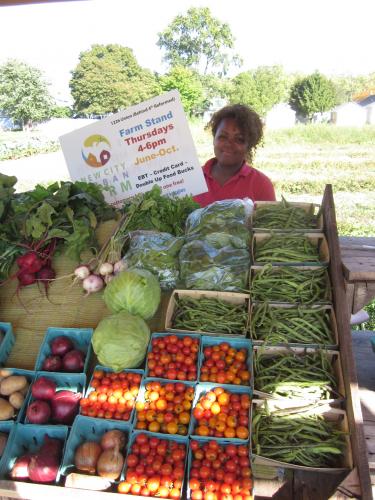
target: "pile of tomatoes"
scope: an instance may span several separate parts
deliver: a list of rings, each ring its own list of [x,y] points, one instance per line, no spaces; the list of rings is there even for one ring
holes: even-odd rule
[[[181,496],[185,467],[186,447],[185,443],[178,442],[147,435],[139,432],[136,436],[127,457],[127,467],[124,481],[121,481],[118,485],[118,492],[144,496],[174,499],[179,499]]]
[[[224,384],[249,385],[251,375],[247,363],[247,359],[249,355],[248,349],[244,348],[237,349],[233,347],[227,342],[221,342],[220,344],[204,347],[203,350],[204,359],[200,371],[200,381]]]
[[[152,377],[166,378],[172,380],[180,380],[195,381],[197,378],[197,364],[199,349],[199,337],[186,336],[180,337],[173,334],[172,335],[158,336],[154,337],[151,342],[151,349],[147,355],[147,376]]]
[[[153,432],[187,435],[190,420],[192,403],[194,396],[194,387],[190,385],[180,382],[172,382],[150,381],[145,384],[145,391],[143,395],[140,395],[136,403],[136,415],[135,428],[138,430],[147,430]]]
[[[141,373],[123,371],[119,373],[109,372],[97,369],[94,372],[88,391],[87,397],[80,399],[80,413],[85,416],[109,419],[124,420],[129,420],[137,398],[142,377]]]
[[[190,444],[190,448],[192,456],[189,478],[189,485],[190,493],[189,497],[193,500],[252,500],[252,479],[249,454],[249,447],[246,445],[237,445],[233,444],[221,445],[215,440],[211,440],[201,443],[193,439]]]
[[[215,387],[200,396],[193,409],[193,415],[197,422],[193,432],[194,435],[222,438],[235,438],[247,440],[249,436],[249,413],[251,402],[250,393],[246,392],[242,393],[236,392],[230,392],[221,387]]]

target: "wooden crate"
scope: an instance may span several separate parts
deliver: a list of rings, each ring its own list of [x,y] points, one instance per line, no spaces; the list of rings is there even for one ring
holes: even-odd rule
[[[280,201],[257,201],[255,204],[254,210],[251,217],[251,226],[254,232],[270,232],[268,231],[276,232],[322,232],[324,229],[324,225],[323,216],[320,205],[312,203],[298,202],[288,202],[289,206],[302,208],[306,213],[313,213],[317,219],[317,223],[315,228],[294,229],[284,229],[286,228],[272,229],[272,230],[258,226],[256,226],[256,220],[255,222],[256,212],[257,208],[269,205],[280,205],[283,203]]]

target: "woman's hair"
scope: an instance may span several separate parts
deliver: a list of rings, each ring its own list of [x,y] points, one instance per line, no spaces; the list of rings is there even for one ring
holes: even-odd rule
[[[248,147],[246,156],[249,161],[252,161],[254,152],[257,146],[263,137],[263,124],[258,114],[248,106],[240,104],[233,105],[229,105],[222,108],[213,114],[210,120],[206,125],[206,129],[210,129],[214,138],[218,128],[222,120],[227,119],[234,119],[237,125],[243,134],[248,143]]]

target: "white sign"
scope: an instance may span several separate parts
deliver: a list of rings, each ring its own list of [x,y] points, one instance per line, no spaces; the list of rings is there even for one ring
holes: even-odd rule
[[[174,90],[157,97],[136,105],[60,137],[60,142],[72,180],[78,180],[100,184],[108,189],[103,193],[110,204],[121,206],[125,199],[138,193],[148,191],[157,183],[165,194],[180,196],[199,194],[208,190],[183,109],[178,91]]]

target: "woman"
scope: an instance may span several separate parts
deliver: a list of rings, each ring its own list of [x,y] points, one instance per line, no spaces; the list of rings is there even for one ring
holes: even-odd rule
[[[215,157],[207,161],[203,168],[204,173],[208,188],[207,192],[195,196],[194,200],[203,207],[215,201],[238,198],[242,199],[248,197],[254,201],[275,201],[275,192],[272,183],[268,177],[248,164],[247,160],[251,163],[255,149],[263,136],[263,125],[258,114],[245,105],[237,104],[225,107],[213,114],[211,119],[207,126],[212,132]]]

